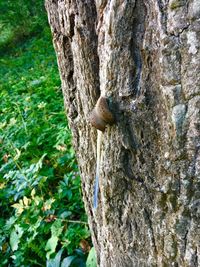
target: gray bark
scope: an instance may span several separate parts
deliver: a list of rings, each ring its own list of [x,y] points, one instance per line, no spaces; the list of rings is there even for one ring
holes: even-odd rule
[[[108,0],[45,0],[61,77],[64,99],[82,179],[82,188],[84,201],[94,244],[97,252],[99,267],[161,266],[200,266],[200,152],[200,111],[200,0],[132,0],[128,1]],[[107,128],[103,136],[99,202],[97,211],[92,210],[96,157],[96,131],[88,122],[88,117],[101,93],[111,100],[116,119],[116,124]]]

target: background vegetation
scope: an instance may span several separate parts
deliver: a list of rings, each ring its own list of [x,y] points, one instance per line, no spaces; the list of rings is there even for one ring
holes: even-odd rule
[[[88,229],[87,220],[81,198],[80,179],[73,149],[71,145],[71,136],[64,112],[62,95],[59,76],[44,5],[42,0],[25,1],[21,0],[13,1],[1,0],[0,5],[0,209],[1,213],[0,222],[0,266],[86,266],[86,258],[88,266],[96,266],[94,259],[94,251],[91,247],[90,234]],[[89,250],[90,254],[87,260]]]

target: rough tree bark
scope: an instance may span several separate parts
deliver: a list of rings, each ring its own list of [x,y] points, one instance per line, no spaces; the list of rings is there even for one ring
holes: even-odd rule
[[[161,266],[200,266],[200,156],[200,115],[200,4],[199,0],[123,0],[73,0],[45,0],[60,72],[65,103],[81,174],[83,196],[94,243],[97,252],[99,267]],[[93,210],[93,192],[96,158],[96,131],[88,122],[88,116],[99,96],[100,92],[110,97],[117,121],[116,125],[107,128],[103,137],[102,151],[103,155],[101,166],[99,204],[97,211]]]

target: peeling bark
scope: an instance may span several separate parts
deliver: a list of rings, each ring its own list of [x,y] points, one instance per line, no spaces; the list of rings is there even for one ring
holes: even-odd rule
[[[183,266],[193,267],[200,266],[200,207],[200,75],[200,0],[152,0],[146,1],[140,0],[121,1],[93,0],[45,0],[59,67],[65,104],[72,133],[82,179],[83,196],[93,240],[97,253],[99,266],[103,267],[160,266]],[[107,128],[103,136],[99,202],[97,213],[92,208],[96,157],[96,131],[88,124],[88,116],[101,93],[111,100],[117,121],[116,125]]]

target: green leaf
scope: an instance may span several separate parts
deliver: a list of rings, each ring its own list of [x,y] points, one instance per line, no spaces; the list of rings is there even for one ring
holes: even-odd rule
[[[4,228],[5,230],[9,230],[12,226],[13,228],[13,226],[17,219],[15,219],[17,218],[13,216],[9,218],[6,222],[6,224]]]
[[[59,250],[54,259],[51,259],[47,261],[47,263],[46,267],[60,267],[61,259],[61,257],[63,250],[62,248],[61,250]]]
[[[12,251],[14,251],[18,249],[18,245],[23,234],[23,229],[17,225],[16,224],[15,229],[13,229],[10,235],[10,244]]]
[[[96,267],[97,266],[96,253],[94,247],[92,247],[89,253],[86,263],[86,267]]]
[[[51,227],[52,236],[59,236],[62,232],[64,226],[62,226],[62,221],[61,219],[57,219],[53,224]]]
[[[69,256],[65,258],[64,258],[62,262],[61,267],[69,267],[72,263],[77,257],[75,256]]]
[[[58,237],[56,236],[52,236],[47,242],[46,247],[45,245],[45,250],[48,251],[47,253],[47,257],[49,260],[50,255],[55,252],[56,247],[58,242]]]
[[[18,249],[19,239],[19,238],[15,230],[14,229],[11,233],[10,238],[10,244],[12,251],[14,251]]]

